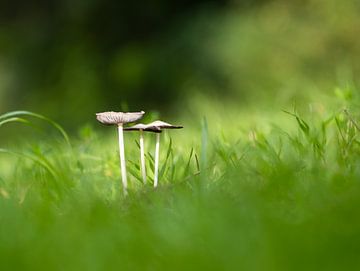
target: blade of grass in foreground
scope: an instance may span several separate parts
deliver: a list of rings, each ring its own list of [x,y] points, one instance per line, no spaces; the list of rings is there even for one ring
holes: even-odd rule
[[[27,116],[37,118],[44,121],[48,123],[61,133],[66,142],[70,147],[70,142],[69,137],[65,131],[59,124],[52,120],[42,115],[28,111],[11,111],[13,112],[9,112],[2,115],[0,115],[0,126],[5,123],[10,121],[25,122],[29,123],[29,122],[21,118],[17,118],[20,116]]]
[[[165,161],[164,161],[162,166],[160,170],[159,177],[162,178],[164,174],[166,169],[167,169],[168,160],[172,151],[172,140],[170,137],[170,140],[166,156]]]
[[[22,118],[12,117],[14,118],[8,118],[1,121],[0,122],[0,127],[4,125],[4,124],[16,122],[27,124],[30,124],[30,122]]]
[[[207,167],[207,157],[208,137],[208,128],[207,119],[204,117],[201,124],[201,131],[202,129],[201,135],[202,133],[201,140],[201,149],[200,164],[201,178],[203,184],[206,179],[207,179],[207,171],[206,173]]]

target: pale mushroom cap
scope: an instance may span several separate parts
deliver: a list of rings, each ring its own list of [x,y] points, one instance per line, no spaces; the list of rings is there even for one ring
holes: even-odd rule
[[[133,126],[127,127],[124,128],[125,131],[129,131],[140,130],[154,132],[161,133],[162,131],[162,129],[179,129],[184,127],[182,126],[178,126],[174,125],[158,120],[147,124],[137,124]]]
[[[132,126],[128,127],[124,127],[124,131],[135,131],[140,130],[152,132],[159,133],[161,133],[161,129],[157,127],[153,126],[145,125],[147,124],[140,124],[142,123]]]
[[[127,123],[134,122],[142,118],[145,113],[144,111],[138,112],[125,112],[127,113],[121,112],[115,112],[112,111],[108,112],[96,113],[96,117],[98,121],[104,124],[109,125],[114,125],[123,124]]]
[[[152,122],[146,125],[149,127],[156,127],[162,129],[179,129],[183,128],[183,126],[179,126],[170,124],[163,121],[158,120],[153,122]]]

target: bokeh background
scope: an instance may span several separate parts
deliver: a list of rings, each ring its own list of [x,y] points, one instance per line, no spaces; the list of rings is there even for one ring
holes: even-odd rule
[[[359,90],[360,56],[360,0],[163,0],[141,1],[101,0],[0,0],[0,270],[296,270],[360,270],[360,138],[360,96]],[[125,133],[125,143],[129,196],[123,196],[115,127],[103,127],[96,121],[94,113],[105,110],[146,111],[144,122],[158,118],[184,126],[182,130],[164,132],[161,136],[159,187],[153,191],[155,137],[149,133],[144,136],[148,182],[144,185],[141,177],[137,133]],[[70,141],[60,127],[28,115],[15,115],[22,118],[1,117],[3,112],[25,110],[42,114],[55,121],[69,133]]]
[[[360,63],[360,2],[356,0],[198,0],[194,1],[180,0],[127,1],[79,0],[51,0],[17,1],[1,0],[0,5],[0,112],[24,109],[44,114],[54,119],[70,130],[79,125],[93,121],[95,112],[107,110],[132,110],[159,111],[162,115],[177,116],[182,113],[195,114],[205,114],[194,108],[194,100],[206,103],[212,101],[223,103],[226,107],[269,106],[282,108],[295,100],[300,103],[314,93],[333,94],[334,86],[353,87],[357,85]]]

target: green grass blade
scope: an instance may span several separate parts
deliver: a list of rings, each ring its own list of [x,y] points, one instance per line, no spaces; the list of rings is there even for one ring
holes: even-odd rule
[[[169,157],[172,151],[172,139],[170,138],[169,146],[168,147],[167,151],[166,158],[160,170],[159,177],[161,178],[163,176],[164,172],[165,172]]]
[[[191,160],[193,155],[194,149],[193,147],[190,152],[190,154],[187,162],[183,172],[183,178],[185,178],[188,174],[190,167]]]
[[[27,124],[30,124],[30,122],[22,118],[14,117],[10,118],[8,118],[0,121],[0,127],[4,125],[4,124],[16,122]]]
[[[0,115],[0,122],[2,122],[8,119],[14,119],[19,117],[20,116],[27,116],[37,118],[44,121],[48,123],[61,133],[61,134],[65,140],[68,145],[72,145],[70,143],[69,137],[63,128],[57,123],[49,118],[46,117],[40,114],[35,113],[28,111],[11,111],[13,112],[9,112],[2,115]]]
[[[201,144],[201,149],[200,164],[200,168],[203,174],[205,174],[205,171],[207,167],[207,157],[208,139],[208,126],[206,118],[204,117],[201,124],[202,129]],[[206,177],[205,175],[202,176]]]

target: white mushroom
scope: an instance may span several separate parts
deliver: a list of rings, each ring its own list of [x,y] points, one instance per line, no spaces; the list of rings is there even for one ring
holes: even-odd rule
[[[111,111],[111,112],[96,113],[96,117],[98,121],[106,125],[117,125],[118,129],[119,153],[120,151],[120,163],[122,178],[123,189],[126,196],[127,192],[127,178],[126,169],[125,154],[124,147],[123,128],[123,124],[134,122],[142,118],[145,113],[144,111],[138,112],[131,112],[127,113],[119,112],[115,112]]]
[[[158,183],[159,160],[160,144],[160,133],[157,133],[156,136],[155,156],[154,175],[154,187],[157,187]],[[151,126],[152,129],[158,129],[161,131],[164,129],[180,129],[184,127],[182,126],[178,126],[174,125],[158,120],[147,124],[148,130]]]
[[[145,154],[144,139],[143,132],[146,131],[158,133],[161,133],[161,130],[159,128],[153,127],[149,127],[148,125],[142,124],[136,124],[136,125],[129,127],[124,127],[124,131],[139,131],[140,137],[139,143],[140,145],[140,155],[141,173],[144,184],[147,182],[146,169],[145,158]]]
[[[144,148],[141,143],[143,135],[142,136],[143,131],[155,132],[156,134],[155,158],[154,173],[154,187],[157,187],[158,183],[159,160],[160,144],[160,134],[162,131],[162,129],[179,129],[184,127],[182,126],[178,126],[174,125],[158,120],[147,124],[139,124],[129,127],[124,128],[124,130],[129,130],[127,131],[135,130],[139,130],[140,132],[140,149]],[[144,183],[146,180],[145,163],[144,152],[142,149],[141,154],[141,161],[142,167],[141,165],[143,177]],[[145,175],[145,180],[144,178]]]

